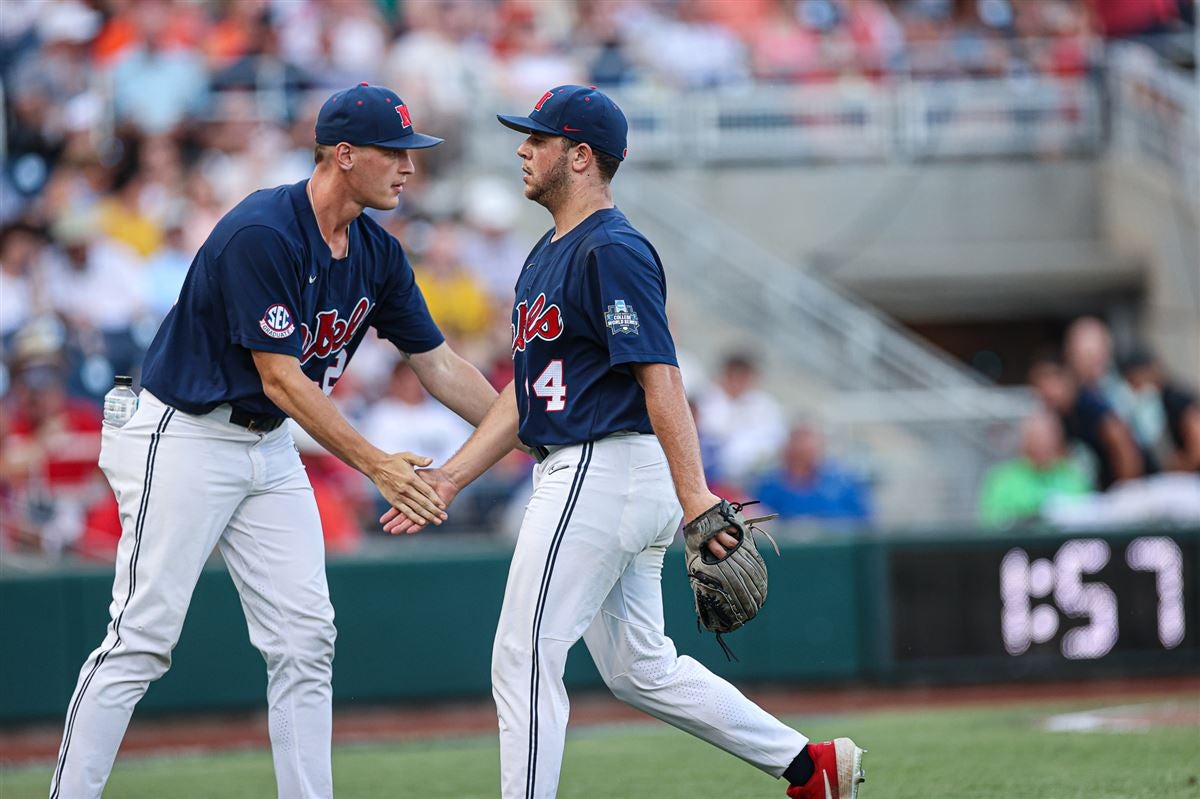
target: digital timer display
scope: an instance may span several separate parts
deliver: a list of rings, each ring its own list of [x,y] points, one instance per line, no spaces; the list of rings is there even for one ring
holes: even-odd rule
[[[1197,648],[1197,553],[1195,540],[1164,535],[1149,535],[1128,539],[1085,537],[1011,546],[999,539],[978,544],[943,546],[932,544],[892,549],[888,561],[891,601],[893,655],[898,662],[983,656],[1099,660],[1115,652],[1170,652]]]

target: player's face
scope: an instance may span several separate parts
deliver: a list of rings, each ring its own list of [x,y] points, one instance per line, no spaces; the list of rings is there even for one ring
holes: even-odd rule
[[[354,168],[348,173],[355,192],[357,202],[363,206],[383,210],[396,209],[405,181],[416,171],[407,149],[388,149],[370,146],[355,147]]]
[[[565,138],[554,136],[547,136],[536,132],[530,134],[517,150],[517,154],[522,160],[524,191],[526,197],[552,210],[565,198],[569,185],[570,173],[568,162],[570,147],[564,146]]]

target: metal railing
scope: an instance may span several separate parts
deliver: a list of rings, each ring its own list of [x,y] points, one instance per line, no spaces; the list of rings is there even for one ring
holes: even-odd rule
[[[1151,168],[1177,182],[1193,202],[1200,203],[1200,73],[1189,74],[1161,58],[1150,48],[1131,42],[1112,45],[1109,57],[1109,84],[1112,101],[1112,155],[1117,158],[1136,161],[1139,165]]]
[[[1029,77],[1000,79],[909,80],[904,78],[818,85],[756,85],[699,92],[684,92],[653,85],[624,86],[614,91],[630,123],[629,150],[635,164],[876,161],[946,158],[1097,154],[1103,143],[1102,97],[1096,80],[1085,78]],[[490,114],[480,114],[471,143],[488,154],[511,149],[510,142],[491,122]]]
[[[929,79],[892,75],[881,79],[813,84],[759,84],[686,91],[651,83],[630,84],[612,90],[630,122],[629,147],[633,165],[854,161],[904,161],[941,158],[1022,157],[1099,154],[1105,142],[1101,82],[1091,77],[1028,76],[978,79]],[[496,124],[493,114],[525,110],[490,95],[481,95],[463,134],[468,150],[484,163],[513,149],[511,134]],[[257,88],[213,92],[210,119],[280,120],[288,102],[276,86],[265,84]],[[297,107],[317,108],[328,91],[316,90],[290,102]]]
[[[903,117],[899,147],[901,153],[913,158],[1059,155],[1089,155],[1099,153],[1103,137],[1102,99],[1097,83],[1088,78],[1029,77],[998,80],[962,80],[910,83],[903,87],[898,101]]]

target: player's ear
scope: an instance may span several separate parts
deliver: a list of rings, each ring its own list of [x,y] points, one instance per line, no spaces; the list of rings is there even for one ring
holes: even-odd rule
[[[573,146],[573,152],[570,159],[570,164],[573,171],[581,174],[587,170],[589,166],[595,163],[594,155],[591,146],[586,143],[580,142]]]
[[[345,142],[340,142],[334,148],[334,161],[337,166],[344,171],[348,171],[353,168],[355,157],[355,147]]]

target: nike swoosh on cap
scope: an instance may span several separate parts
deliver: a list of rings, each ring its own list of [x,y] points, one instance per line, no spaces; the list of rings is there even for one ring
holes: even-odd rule
[[[563,130],[567,132],[582,132],[582,129],[569,127],[571,126],[564,125]]]

